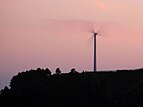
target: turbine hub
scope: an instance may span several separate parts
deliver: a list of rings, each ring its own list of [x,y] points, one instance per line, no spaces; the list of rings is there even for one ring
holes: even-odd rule
[[[95,32],[94,35],[95,36],[98,34]]]

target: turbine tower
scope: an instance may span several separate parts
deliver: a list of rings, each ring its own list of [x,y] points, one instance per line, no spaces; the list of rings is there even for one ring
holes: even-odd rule
[[[94,64],[93,69],[95,73],[96,71],[97,66],[96,59],[96,38],[97,34],[98,33],[94,32]]]
[[[92,49],[94,49],[93,54],[94,59],[93,62],[93,72],[97,72],[97,59],[96,55],[97,51],[96,53],[97,49],[96,51],[96,43],[97,41],[96,40],[97,36],[102,35],[101,33],[103,33],[101,31],[104,25],[105,24],[101,25],[98,29],[99,30],[95,30],[94,28],[94,24],[91,30],[90,29],[90,33],[92,33],[92,37],[91,37],[94,42],[93,45],[94,48]]]

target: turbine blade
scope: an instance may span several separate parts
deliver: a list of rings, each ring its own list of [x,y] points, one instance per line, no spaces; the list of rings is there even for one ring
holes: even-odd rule
[[[92,36],[90,39],[89,37],[89,39],[85,45],[86,45],[86,50],[91,52],[92,55],[93,45],[93,40],[94,40]]]
[[[105,23],[101,25],[99,29],[98,29],[96,33],[99,34],[100,34],[105,26]]]
[[[86,47],[87,45],[91,47],[93,43],[94,37],[93,35],[89,38],[88,39],[86,42]]]

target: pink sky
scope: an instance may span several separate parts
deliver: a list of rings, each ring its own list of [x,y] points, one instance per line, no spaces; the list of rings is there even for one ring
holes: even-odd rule
[[[91,39],[92,34],[88,31],[92,30],[93,23],[96,30],[104,24],[104,26],[101,31],[101,35],[97,39],[97,66],[98,70],[107,70],[126,69],[130,69],[143,67],[143,29],[142,31],[143,25],[143,0],[137,0],[135,1],[127,0],[122,1],[120,0],[60,0],[0,0],[0,84],[7,84],[11,77],[19,72],[31,69],[35,69],[38,67],[45,68],[47,67],[53,71],[59,66],[63,72],[68,72],[73,67],[80,71],[87,70],[92,70],[93,66],[93,42]]]

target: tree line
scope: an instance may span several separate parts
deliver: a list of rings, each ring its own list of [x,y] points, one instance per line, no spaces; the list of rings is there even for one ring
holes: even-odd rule
[[[35,70],[31,70],[23,72],[18,73],[17,75],[13,76],[10,82],[10,88],[6,86],[5,88],[0,91],[0,105],[3,105],[7,107],[13,106],[16,107],[24,107],[28,106],[43,107],[106,107],[142,107],[143,105],[143,69],[131,70],[118,70],[115,72],[84,72],[80,73],[75,70],[74,68],[68,73],[62,73],[62,72],[59,67],[56,70],[54,74],[52,75],[50,70],[48,68],[44,69],[38,68]]]

